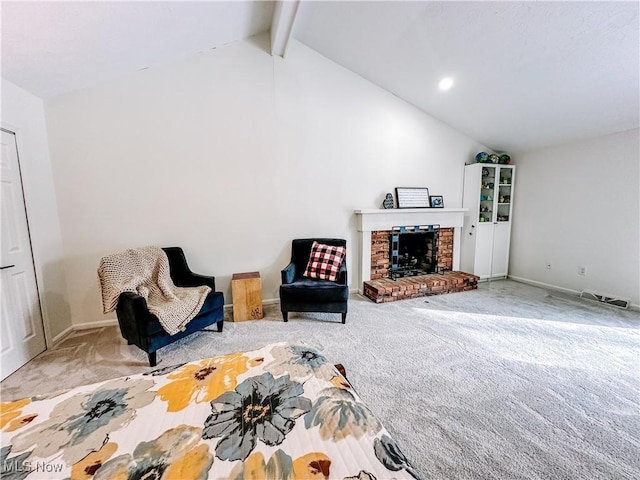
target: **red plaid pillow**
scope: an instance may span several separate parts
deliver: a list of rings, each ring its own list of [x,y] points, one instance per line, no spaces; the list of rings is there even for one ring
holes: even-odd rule
[[[338,274],[346,253],[346,246],[333,246],[322,244],[314,241],[312,247],[309,262],[302,276],[332,281],[336,281]]]

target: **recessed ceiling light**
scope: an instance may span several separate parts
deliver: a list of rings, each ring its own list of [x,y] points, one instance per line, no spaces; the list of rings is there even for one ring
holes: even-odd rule
[[[438,85],[440,90],[441,90],[445,91],[450,89],[453,85],[453,79],[450,77],[446,77],[442,78]]]

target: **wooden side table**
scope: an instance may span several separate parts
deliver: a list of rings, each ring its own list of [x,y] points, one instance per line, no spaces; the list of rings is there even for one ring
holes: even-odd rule
[[[264,316],[261,297],[261,281],[259,272],[248,272],[244,273],[236,273],[232,275],[233,318],[233,322],[262,319]]]

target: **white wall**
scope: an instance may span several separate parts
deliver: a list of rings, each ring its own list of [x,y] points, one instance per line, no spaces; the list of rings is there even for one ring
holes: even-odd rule
[[[50,162],[43,104],[42,100],[2,78],[1,83],[1,119],[3,127],[16,133],[24,192],[37,280],[47,341],[49,345],[71,327],[66,280],[63,265],[63,250],[52,171]]]
[[[516,155],[517,172],[510,263],[510,274],[516,277],[577,292],[585,289],[630,299],[635,306],[640,305],[640,145],[639,130],[635,130]],[[586,276],[578,275],[578,266],[588,267]],[[546,263],[551,263],[551,270],[546,269]]]
[[[351,289],[361,288],[355,276],[358,256],[354,209],[379,207],[385,194],[397,186],[428,186],[433,194],[444,194],[446,206],[460,207],[463,163],[483,147],[293,40],[285,59],[269,56],[267,36],[213,50],[170,65],[139,72],[124,78],[53,99],[45,104],[64,244],[73,324],[103,320],[96,271],[101,256],[128,248],[150,244],[182,246],[194,271],[217,276],[217,285],[231,304],[230,278],[234,272],[261,271],[264,299],[277,299],[281,269],[289,262],[291,238],[313,236],[333,236],[347,238]]]

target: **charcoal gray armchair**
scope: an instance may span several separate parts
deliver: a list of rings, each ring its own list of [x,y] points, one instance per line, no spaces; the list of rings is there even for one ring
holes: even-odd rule
[[[288,312],[319,312],[340,313],[343,325],[346,321],[349,292],[347,280],[346,256],[342,261],[338,269],[335,281],[318,278],[311,278],[304,275],[311,253],[314,241],[324,245],[340,247],[346,247],[346,240],[331,238],[308,238],[292,240],[291,262],[281,272],[282,282],[279,293],[281,310],[285,322],[288,322]]]
[[[215,291],[215,278],[196,274],[189,269],[182,249],[178,247],[168,247],[163,249],[168,258],[171,278],[177,287],[190,287],[206,285],[211,287],[211,291],[207,296],[202,307],[197,315],[186,325],[186,329],[174,335],[170,335],[164,330],[157,317],[149,312],[145,298],[132,292],[121,293],[119,297],[116,312],[122,336],[127,340],[128,344],[134,344],[143,350],[147,352],[150,366],[156,366],[156,353],[158,349],[213,324],[217,324],[217,332],[223,332],[223,310],[224,302],[223,293]]]

